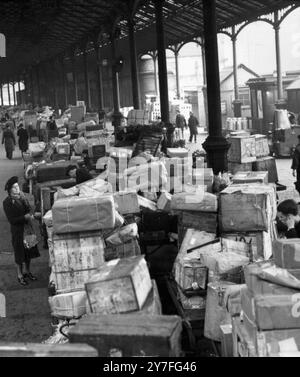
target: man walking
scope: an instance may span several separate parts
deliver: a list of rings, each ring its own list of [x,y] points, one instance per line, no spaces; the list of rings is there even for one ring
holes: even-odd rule
[[[296,147],[294,152],[292,164],[293,176],[296,177],[296,181],[295,186],[296,186],[296,190],[300,193],[300,135],[298,135],[298,143]]]
[[[184,129],[186,126],[186,122],[185,118],[180,112],[180,110],[175,111],[177,112],[176,121],[176,128],[181,129],[182,135],[182,139],[184,139]]]
[[[194,137],[195,143],[197,143],[198,127],[199,123],[198,119],[194,116],[193,112],[190,112],[190,117],[188,121],[188,125],[190,130],[190,140],[189,138],[190,144],[192,141]]]

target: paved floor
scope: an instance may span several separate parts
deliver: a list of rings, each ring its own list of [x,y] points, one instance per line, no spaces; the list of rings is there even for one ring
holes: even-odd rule
[[[51,320],[48,303],[48,278],[49,274],[48,261],[48,251],[39,246],[41,257],[32,262],[32,271],[38,278],[38,282],[32,282],[25,288],[18,284],[16,277],[16,270],[12,250],[10,229],[3,211],[2,203],[6,196],[4,189],[5,182],[12,176],[16,175],[20,177],[22,183],[23,169],[23,165],[20,153],[18,150],[14,153],[14,158],[10,161],[6,159],[3,146],[0,146],[0,232],[0,292],[5,294],[6,302],[7,318],[0,318],[0,340],[5,341],[36,342],[42,342],[52,335]]]
[[[24,288],[17,283],[15,266],[11,246],[11,237],[9,227],[2,208],[2,202],[6,196],[4,190],[4,186],[7,179],[14,175],[23,176],[23,166],[20,153],[16,152],[12,161],[6,160],[2,145],[0,148],[0,200],[1,202],[0,215],[0,292],[5,294],[7,302],[7,318],[0,318],[0,340],[10,341],[31,342],[42,342],[52,335],[51,320],[48,303],[48,293],[47,289],[49,272],[48,263],[48,252],[40,246],[41,258],[33,261],[32,266],[32,270],[38,277],[38,282],[32,282],[29,286]],[[290,168],[292,161],[287,160],[277,160],[278,171],[281,183],[293,188],[294,179]],[[198,144],[192,144],[188,143],[187,146],[192,152],[197,149],[202,149],[201,144],[205,141],[206,135],[198,135]],[[188,138],[188,132],[185,133],[186,141]]]

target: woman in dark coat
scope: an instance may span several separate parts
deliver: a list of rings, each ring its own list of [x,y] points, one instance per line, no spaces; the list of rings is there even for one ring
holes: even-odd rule
[[[5,146],[6,153],[6,157],[11,160],[13,155],[13,153],[16,143],[15,136],[13,132],[10,128],[9,125],[6,125],[6,128],[3,133],[2,142]]]
[[[18,183],[18,177],[12,177],[6,182],[5,189],[8,193],[8,197],[3,202],[3,209],[11,226],[12,242],[14,251],[15,261],[17,265],[17,277],[20,284],[24,286],[28,284],[26,277],[33,281],[38,279],[30,273],[30,257],[24,246],[24,228],[25,224],[31,222],[33,219],[30,206],[20,189]],[[23,264],[25,264],[25,272],[23,275]],[[38,253],[37,245],[36,248],[36,252]]]
[[[188,121],[188,125],[190,130],[190,137],[189,141],[192,142],[194,136],[195,142],[195,143],[197,142],[198,128],[197,128],[199,124],[198,119],[194,116],[192,112],[190,112],[190,117]]]
[[[19,149],[21,150],[22,154],[28,150],[28,140],[29,138],[28,133],[26,129],[24,129],[24,125],[21,123],[18,130],[17,135],[19,138],[18,142],[19,144]]]

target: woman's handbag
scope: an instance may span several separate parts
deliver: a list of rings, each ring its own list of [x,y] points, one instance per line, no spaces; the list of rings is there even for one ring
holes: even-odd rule
[[[40,254],[37,246],[39,241],[36,234],[35,233],[32,224],[25,224],[24,231],[23,241],[26,254],[28,255],[30,259],[32,259],[40,257]]]

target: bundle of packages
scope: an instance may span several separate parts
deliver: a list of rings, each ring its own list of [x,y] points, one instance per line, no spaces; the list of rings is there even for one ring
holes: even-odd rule
[[[271,223],[275,220],[277,207],[276,200],[276,193],[275,186],[271,185],[255,184],[247,184],[243,185],[232,185],[228,187],[220,193],[220,227],[222,232],[244,232],[269,231]]]
[[[77,155],[81,155],[83,152],[83,151],[88,149],[88,144],[87,140],[83,137],[79,137],[74,144],[73,149],[74,147],[74,150]]]
[[[43,142],[40,142],[36,143],[29,143],[28,148],[29,154],[30,152],[31,157],[36,157],[41,155],[45,152],[46,146],[47,145]]]
[[[193,192],[189,192],[175,193],[172,198],[171,205],[171,210],[183,210],[201,212],[218,212],[218,201],[216,196],[210,193],[204,192],[201,188]]]
[[[84,122],[77,124],[77,130],[80,131],[86,131],[86,128],[90,126],[96,126],[96,125],[95,121],[91,120],[90,121]]]
[[[136,191],[121,191],[114,194],[114,198],[117,210],[121,215],[134,214],[140,212],[140,210],[138,198]]]
[[[85,128],[85,137],[88,138],[94,138],[102,135],[103,131],[103,128],[99,125],[87,125]]]
[[[157,204],[154,202],[140,195],[138,195],[138,202],[141,210],[145,210],[144,209],[148,211],[149,210],[155,212],[157,211]]]
[[[54,231],[59,234],[95,230],[108,229],[112,229],[115,227],[116,219],[116,213],[113,196],[107,194],[102,196],[86,197],[73,197],[56,200],[52,208]]]
[[[299,311],[300,281],[293,274],[293,270],[288,270],[278,267],[272,262],[265,262],[250,265],[245,268],[245,275],[247,287],[242,293],[242,299],[243,323],[248,334],[254,343],[258,356],[271,356],[278,353],[285,352],[292,352],[300,350],[300,319]]]
[[[167,183],[167,172],[165,167],[163,163],[158,161],[129,168],[124,171],[125,183],[128,189],[132,190],[133,189],[137,191],[147,191],[156,192],[160,191],[160,189],[165,187]]]
[[[167,152],[168,157],[173,158],[187,158],[189,155],[189,151],[185,148],[169,148],[168,147]]]
[[[57,143],[56,146],[56,152],[59,154],[66,155],[70,155],[70,144],[68,143]]]
[[[67,167],[74,163],[72,163],[69,161],[56,161],[58,162],[46,163],[42,163],[37,166],[35,170],[35,174],[37,182],[40,183],[51,181],[64,180],[69,179],[69,176],[67,174]]]
[[[256,172],[248,171],[246,172],[238,172],[233,176],[232,181],[235,184],[240,184],[257,183],[268,184],[268,171],[264,171]]]
[[[111,315],[91,314],[81,320],[70,330],[69,334],[71,343],[86,343],[96,348],[100,357],[131,357],[135,356],[164,357],[177,357],[181,356],[181,344],[182,322],[181,318],[177,316],[159,315],[141,315],[133,313],[134,314]]]
[[[152,288],[152,283],[146,261],[141,255],[127,258],[112,260],[103,264],[93,276],[86,282],[85,286],[91,310],[93,312],[104,314],[110,314],[123,313],[142,310],[143,307]]]
[[[58,318],[76,318],[80,317],[86,313],[86,304],[87,298],[85,290],[78,291],[59,294],[48,298],[51,311],[51,315]]]
[[[105,261],[109,261],[113,259],[126,258],[134,256],[140,255],[141,253],[140,247],[138,241],[138,228],[136,223],[132,223],[121,228],[115,231],[107,237],[105,237],[106,246],[105,253]]]

